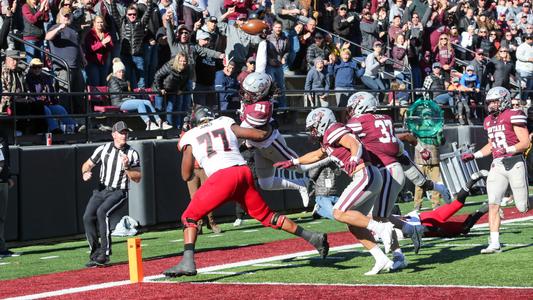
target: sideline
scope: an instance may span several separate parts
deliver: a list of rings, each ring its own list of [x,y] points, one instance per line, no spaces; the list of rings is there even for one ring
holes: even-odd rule
[[[276,261],[295,258],[301,256],[316,255],[316,250],[309,250],[300,252],[257,259],[249,260],[233,263],[217,265],[198,269],[198,273],[212,272],[219,271],[226,269]],[[35,299],[58,296],[102,289],[121,286],[130,284],[129,280],[109,282],[104,283],[84,286],[73,288],[63,289],[55,291],[33,294],[10,298],[5,299]],[[533,289],[533,287],[507,287],[491,286],[487,287],[471,286],[437,285],[433,286],[425,285],[379,285],[363,284],[359,285],[341,284],[330,284],[328,285],[349,286],[379,286],[418,287],[439,287],[448,288],[452,287],[473,288],[490,288]],[[176,284],[175,281],[154,281],[165,277],[164,275],[160,274],[145,277],[144,283],[168,283]],[[362,247],[361,243],[353,244],[333,247],[329,250],[335,252]],[[533,216],[504,220],[502,224],[510,223],[533,220]],[[252,283],[255,284],[273,284],[298,285],[293,283]],[[477,224],[472,228],[488,227],[488,223],[484,224]],[[322,285],[324,284],[311,284],[303,283],[299,285]],[[212,283],[215,284],[231,284],[229,283]]]

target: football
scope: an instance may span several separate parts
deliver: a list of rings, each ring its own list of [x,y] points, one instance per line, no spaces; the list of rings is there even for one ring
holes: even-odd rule
[[[267,31],[269,27],[266,23],[261,20],[257,19],[250,19],[240,27],[243,31],[249,34],[253,35],[257,35]]]

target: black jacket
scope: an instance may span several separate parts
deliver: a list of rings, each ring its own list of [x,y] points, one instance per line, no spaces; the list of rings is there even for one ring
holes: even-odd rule
[[[143,54],[143,42],[145,35],[148,30],[148,24],[154,8],[152,4],[152,0],[147,0],[146,6],[149,7],[144,12],[140,20],[138,15],[136,21],[132,23],[128,20],[127,15],[121,18],[117,7],[116,0],[112,0],[111,5],[111,13],[116,24],[121,24],[120,37],[122,47],[121,52],[124,54],[128,54],[138,56]]]
[[[156,91],[159,91],[163,89],[167,92],[173,93],[185,90],[188,81],[191,77],[190,65],[180,72],[176,71],[173,67],[174,58],[172,59],[164,65],[156,72],[153,85],[153,89]]]
[[[129,92],[129,85],[127,81],[122,79],[120,79],[112,75],[108,81],[108,90],[110,93],[114,93]],[[122,103],[126,101],[129,98],[125,96],[116,94],[118,95],[111,95],[111,101],[112,105],[120,107]]]

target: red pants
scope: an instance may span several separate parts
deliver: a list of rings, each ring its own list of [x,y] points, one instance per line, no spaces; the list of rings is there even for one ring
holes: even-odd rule
[[[197,221],[218,207],[227,202],[232,201],[238,202],[246,213],[266,226],[271,226],[270,221],[273,213],[266,204],[256,188],[253,179],[252,173],[248,166],[235,166],[220,170],[211,175],[197,191],[194,195],[187,208],[182,215],[181,219],[184,224],[191,224],[187,220]]]
[[[464,204],[456,200],[455,200],[449,204],[444,205],[432,211],[428,212],[424,212],[420,214],[420,219],[423,226],[430,227],[438,228],[438,231],[431,231],[426,232],[425,236],[438,236],[447,237],[456,236],[463,233],[463,222],[451,221],[446,221],[462,208]]]

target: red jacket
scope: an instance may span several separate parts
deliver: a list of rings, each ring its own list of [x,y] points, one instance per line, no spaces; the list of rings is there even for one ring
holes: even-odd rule
[[[112,49],[113,45],[112,39],[107,45],[103,45],[95,30],[91,29],[86,36],[85,40],[86,54],[86,58],[88,62],[96,63],[102,65],[106,62],[107,57]],[[110,36],[108,32],[104,32],[104,38]]]

